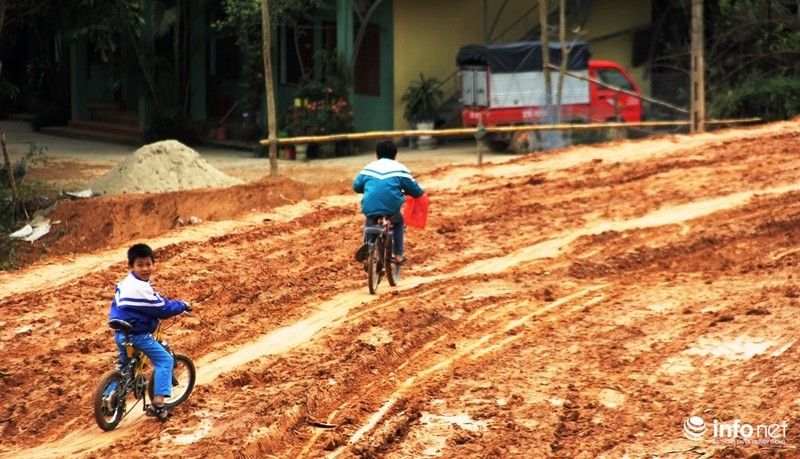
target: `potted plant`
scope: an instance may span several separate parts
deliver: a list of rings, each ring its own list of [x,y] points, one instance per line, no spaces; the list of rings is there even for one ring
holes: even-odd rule
[[[401,102],[405,104],[404,116],[405,120],[418,129],[427,130],[433,129],[434,125],[442,99],[443,93],[440,87],[441,83],[437,78],[433,77],[426,78],[423,73],[420,73],[419,79],[411,82],[406,91],[401,98]],[[425,143],[436,144],[430,136],[422,136],[419,143]]]

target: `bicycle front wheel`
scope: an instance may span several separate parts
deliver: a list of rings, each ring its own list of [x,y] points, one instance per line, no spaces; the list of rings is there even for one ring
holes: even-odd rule
[[[187,356],[180,354],[174,354],[174,365],[172,377],[172,395],[169,397],[165,397],[165,407],[169,409],[176,407],[187,400],[192,391],[196,381],[196,369],[191,359]],[[154,375],[151,374],[148,386],[148,395],[152,403],[154,395]]]
[[[382,238],[378,237],[373,241],[369,243],[369,255],[367,267],[368,273],[368,280],[369,292],[372,294],[376,294],[381,275],[382,249],[383,245]]]
[[[94,396],[94,416],[97,423],[100,428],[105,431],[109,431],[115,429],[126,413],[123,376],[121,372],[117,370],[108,370],[101,378],[96,389]]]

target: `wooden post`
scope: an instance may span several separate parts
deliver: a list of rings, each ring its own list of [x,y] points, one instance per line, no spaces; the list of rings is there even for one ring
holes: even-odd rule
[[[703,21],[703,0],[692,0],[691,39],[691,72],[690,105],[690,133],[705,132],[705,104],[704,81],[704,43],[703,36],[704,32]]]
[[[271,59],[271,30],[270,26],[268,0],[262,0],[261,6],[262,11],[263,57],[263,62],[265,74],[265,84],[267,104],[268,132],[269,147],[270,169],[270,176],[277,176],[277,170],[278,166],[277,157],[276,124],[274,93],[274,88]]]
[[[0,144],[2,147],[4,162],[8,177],[12,194],[12,216],[16,219],[16,214],[20,208],[25,215],[28,219],[28,214],[23,202],[21,202],[16,185],[12,167],[11,166],[10,158],[8,153],[4,131],[0,130]]]

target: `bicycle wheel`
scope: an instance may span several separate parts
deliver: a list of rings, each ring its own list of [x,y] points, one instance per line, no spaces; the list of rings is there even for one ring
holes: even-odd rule
[[[165,397],[165,407],[169,409],[176,407],[188,399],[192,391],[196,381],[196,369],[191,359],[187,356],[180,354],[174,354],[174,364],[172,380],[172,397]],[[151,374],[148,386],[148,395],[152,403],[154,395],[154,375]]]
[[[382,244],[383,239],[380,236],[375,238],[375,240],[369,243],[368,274],[368,280],[369,292],[374,295],[377,291],[378,285],[380,281],[381,272]]]
[[[396,286],[398,282],[401,267],[394,262],[393,249],[393,241],[391,235],[386,239],[385,248],[385,269],[389,286]]]
[[[120,422],[126,413],[125,398],[123,395],[123,389],[124,385],[122,372],[115,370],[108,370],[101,378],[96,389],[94,396],[94,417],[99,427],[105,431],[113,430]]]

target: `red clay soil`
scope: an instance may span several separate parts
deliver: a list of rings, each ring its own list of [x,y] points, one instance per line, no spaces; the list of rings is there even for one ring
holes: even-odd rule
[[[341,182],[306,188],[287,179],[272,179],[226,189],[103,198],[62,203],[48,218],[59,222],[47,237],[31,245],[47,257],[0,276],[0,457],[321,458],[600,458],[797,457],[800,444],[800,355],[795,344],[800,333],[800,287],[796,268],[800,258],[800,121],[696,135],[614,143],[529,155],[493,165],[444,167],[417,175],[430,194],[431,213],[427,229],[407,231],[408,263],[396,288],[382,282],[376,295],[368,294],[365,272],[353,259],[362,226],[357,197]],[[139,404],[114,432],[101,432],[92,419],[92,393],[116,353],[106,317],[114,284],[128,273],[123,257],[128,244],[147,240],[157,251],[155,287],[167,296],[192,301],[196,312],[176,320],[166,334],[173,348],[195,360],[199,381],[191,396],[165,424],[143,416]],[[698,439],[687,438],[684,427],[690,417],[707,428]],[[176,216],[186,220],[194,215],[204,222],[175,227]]]

